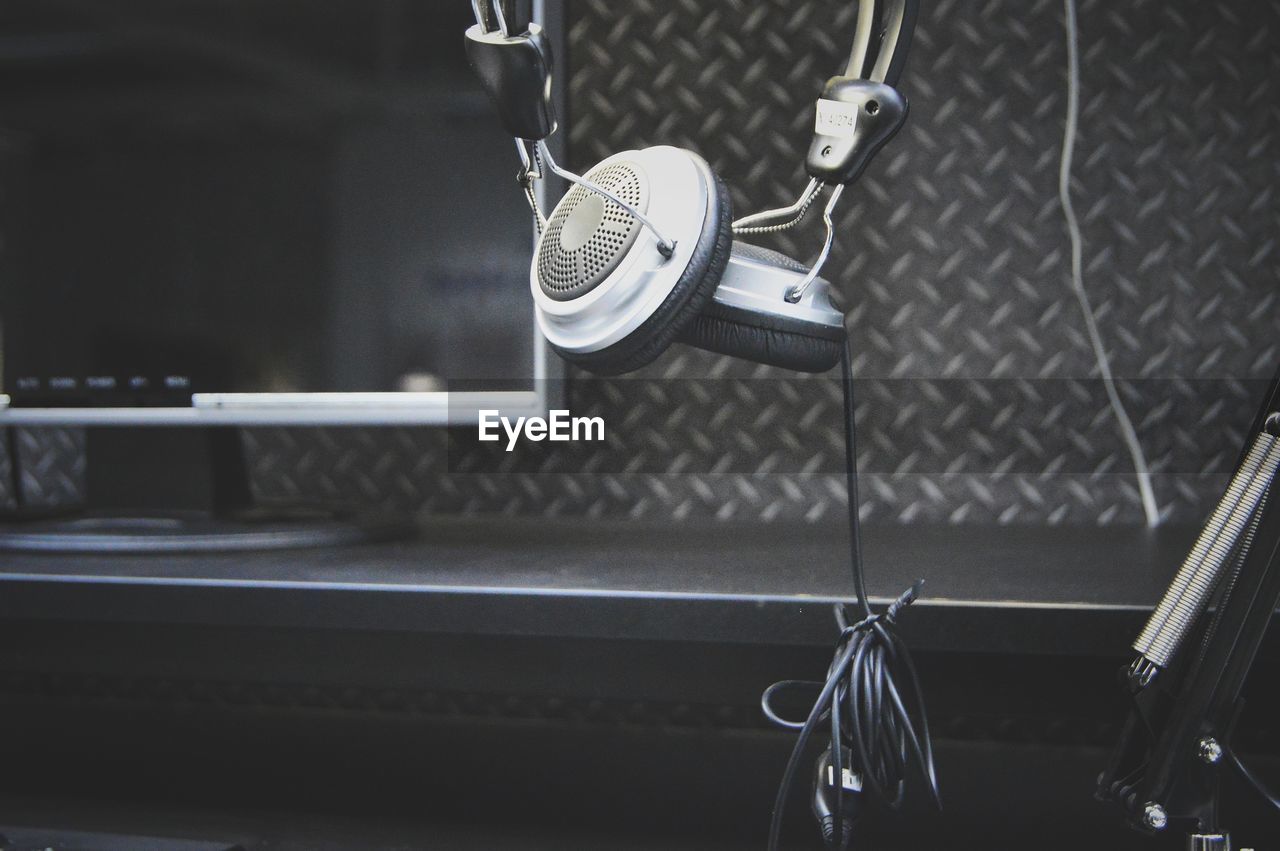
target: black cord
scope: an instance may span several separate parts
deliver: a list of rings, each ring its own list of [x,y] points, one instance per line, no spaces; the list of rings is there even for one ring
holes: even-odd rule
[[[837,831],[830,844],[845,848],[850,840],[841,821],[845,792],[841,772],[845,767],[861,777],[862,789],[891,809],[898,809],[905,799],[907,780],[913,765],[925,783],[936,806],[941,806],[932,748],[920,683],[909,652],[894,630],[897,617],[918,595],[922,582],[907,590],[882,614],[873,614],[867,597],[863,572],[857,475],[857,449],[851,349],[847,340],[842,360],[845,437],[845,462],[852,575],[859,619],[851,623],[843,605],[834,607],[840,633],[824,683],[788,679],[771,685],[762,696],[762,710],[771,723],[799,731],[775,799],[768,848],[777,850],[786,801],[808,744],[820,724],[829,722],[831,771],[837,780],[833,789]],[[794,688],[819,688],[819,693],[803,723],[784,719],[771,707],[775,694]],[[851,756],[851,765],[843,765],[846,753]]]

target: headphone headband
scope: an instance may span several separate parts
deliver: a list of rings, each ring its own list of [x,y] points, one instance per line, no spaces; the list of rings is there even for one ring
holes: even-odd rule
[[[895,87],[905,65],[918,11],[918,0],[861,0],[853,47],[844,74],[828,80],[816,106],[815,131],[806,160],[806,169],[811,177],[827,185],[844,186],[855,182],[873,157],[905,122],[908,106],[906,100]]]
[[[904,68],[918,12],[918,0],[862,0],[859,5],[857,27],[849,61],[844,72],[843,77],[863,79],[895,86]]]
[[[504,36],[521,35],[527,32],[532,21],[530,11],[531,3],[527,0],[472,0],[472,6],[477,22],[484,31],[500,31]]]

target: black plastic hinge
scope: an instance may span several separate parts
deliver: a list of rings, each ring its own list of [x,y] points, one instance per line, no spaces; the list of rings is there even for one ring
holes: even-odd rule
[[[806,167],[809,175],[827,184],[850,184],[857,179],[877,152],[894,136],[904,123],[908,112],[907,100],[894,88],[884,83],[849,77],[834,77],[828,81],[816,106],[815,134],[806,159]]]
[[[469,61],[495,107],[506,130],[514,137],[533,141],[545,139],[555,131],[557,126],[552,98],[553,60],[549,42],[541,28],[531,24],[527,32],[517,36],[507,37],[496,31],[486,32],[477,24],[466,31],[466,48]]]

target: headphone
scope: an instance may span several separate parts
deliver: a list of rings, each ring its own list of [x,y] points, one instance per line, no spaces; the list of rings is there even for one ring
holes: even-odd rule
[[[553,349],[565,360],[600,376],[627,373],[649,364],[675,342],[763,364],[816,373],[831,369],[841,357],[847,338],[843,314],[831,304],[829,282],[818,276],[834,241],[832,213],[845,187],[857,180],[873,156],[905,123],[908,101],[894,88],[903,68],[916,16],[917,0],[860,0],[854,44],[844,74],[828,80],[815,109],[814,134],[805,162],[810,182],[794,204],[734,221],[728,187],[701,156],[683,148],[659,146],[616,153],[580,176],[557,165],[545,141],[557,129],[552,101],[552,53],[543,29],[518,15],[511,0],[471,0],[477,23],[466,31],[468,57],[519,152],[523,166],[519,178],[534,212],[539,234],[530,276],[538,326]],[[823,214],[827,238],[813,266],[736,238],[783,231],[799,223],[826,187],[831,189]],[[548,217],[542,214],[533,185],[549,171],[572,185]]]

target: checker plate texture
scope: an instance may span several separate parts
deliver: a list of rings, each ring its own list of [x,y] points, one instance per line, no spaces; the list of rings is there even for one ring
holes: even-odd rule
[[[1142,519],[1131,466],[1102,393],[1068,275],[1069,247],[1056,191],[1066,93],[1062,6],[1055,0],[925,2],[903,90],[912,102],[908,125],[849,193],[838,215],[839,244],[827,271],[849,316],[859,378],[863,515],[900,522],[1119,523]],[[1280,202],[1280,4],[1083,0],[1080,10],[1083,81],[1073,194],[1083,229],[1086,280],[1100,328],[1153,469],[1158,500],[1165,519],[1198,520],[1224,484],[1265,381],[1280,359]],[[608,441],[566,453],[493,453],[437,429],[256,429],[245,432],[262,497],[352,500],[424,511],[632,517],[651,519],[836,520],[841,510],[839,387],[830,378],[804,379],[676,346],[637,379],[571,379],[568,396],[575,414],[601,415],[609,425]],[[838,66],[853,29],[855,4],[830,0],[571,0],[568,39],[570,159],[579,172],[616,151],[653,144],[683,145],[704,155],[729,184],[739,213],[790,202],[800,189],[814,93]],[[807,260],[816,251],[821,229],[814,222],[761,243]]]
[[[86,442],[83,430],[75,428],[15,428],[5,441],[0,442],[0,510],[11,510],[19,507],[36,511],[79,505],[84,502],[87,491]],[[17,476],[14,475],[13,452],[17,455]],[[21,505],[17,496],[20,489]]]

